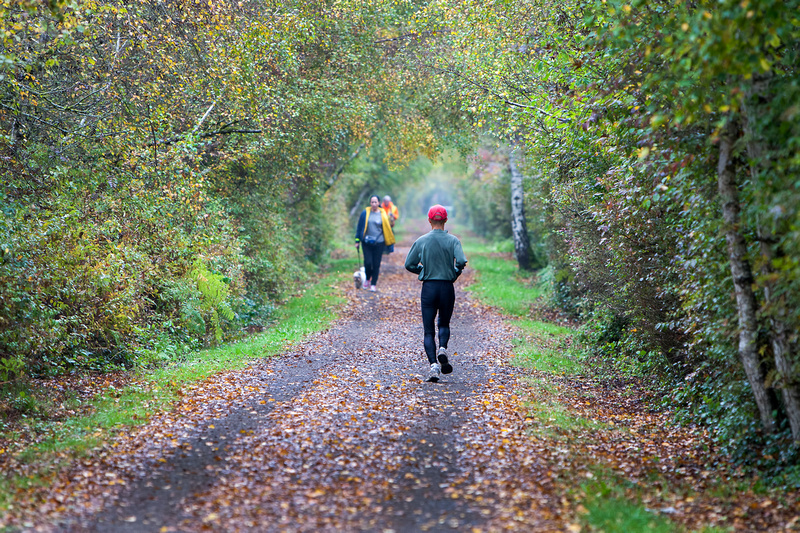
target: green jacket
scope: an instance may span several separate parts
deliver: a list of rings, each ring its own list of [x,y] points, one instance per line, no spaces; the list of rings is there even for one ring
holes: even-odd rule
[[[448,233],[444,230],[435,229],[417,239],[412,246],[405,260],[405,268],[412,273],[419,274],[420,281],[434,280],[455,281],[463,270],[467,263],[461,244],[458,238]]]

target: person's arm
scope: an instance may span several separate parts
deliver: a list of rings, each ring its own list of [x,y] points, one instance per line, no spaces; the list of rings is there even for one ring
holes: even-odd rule
[[[405,262],[405,266],[406,270],[415,274],[419,274],[423,268],[420,264],[420,260],[421,258],[419,248],[416,241],[412,246],[407,256]]]
[[[364,226],[366,214],[366,210],[362,210],[358,221],[356,226],[355,239],[355,245],[358,250],[360,242],[363,238]]]
[[[460,276],[464,269],[468,261],[464,254],[462,246],[459,240],[456,240],[454,248],[454,254],[456,275],[456,279]]]

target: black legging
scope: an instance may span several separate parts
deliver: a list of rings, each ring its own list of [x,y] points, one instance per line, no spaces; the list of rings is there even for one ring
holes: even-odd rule
[[[385,243],[372,244],[362,243],[364,258],[365,276],[373,285],[377,284],[379,274],[383,251],[385,247]]]
[[[440,280],[423,281],[421,293],[421,307],[424,331],[424,346],[426,354],[431,364],[436,363],[436,351],[434,321],[438,311],[438,332],[439,346],[447,348],[450,335],[450,330],[449,326],[454,307],[455,297],[453,282]]]

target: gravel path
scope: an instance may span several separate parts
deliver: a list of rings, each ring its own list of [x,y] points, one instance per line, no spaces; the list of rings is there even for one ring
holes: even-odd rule
[[[36,530],[134,532],[207,531],[279,531],[296,532],[351,531],[412,532],[425,531],[561,531],[549,468],[538,458],[546,455],[524,431],[530,421],[521,414],[515,370],[506,363],[511,354],[510,331],[499,317],[473,301],[461,289],[469,280],[469,272],[459,281],[449,349],[455,370],[436,384],[424,381],[428,365],[422,349],[422,331],[418,300],[420,283],[401,266],[411,242],[402,242],[393,255],[385,256],[378,293],[354,289],[348,274],[340,282],[348,287],[349,303],[337,324],[278,357],[259,360],[243,371],[220,374],[188,391],[177,408],[105,447],[78,471],[67,488],[70,497],[45,504]],[[63,494],[66,487],[54,487],[54,494]]]

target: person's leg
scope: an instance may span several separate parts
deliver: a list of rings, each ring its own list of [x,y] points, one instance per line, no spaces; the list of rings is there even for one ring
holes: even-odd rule
[[[363,242],[362,246],[364,258],[365,275],[368,283],[372,279],[373,275],[374,265],[374,246],[364,243]]]
[[[436,355],[435,332],[435,319],[437,312],[437,307],[438,293],[433,283],[429,282],[423,282],[421,293],[421,306],[424,334],[424,346],[425,352],[430,364],[437,363]]]
[[[439,346],[446,349],[448,345],[450,336],[450,321],[453,313],[455,300],[454,287],[453,283],[443,282],[439,288],[439,307],[438,332]]]
[[[386,246],[382,243],[374,245],[373,267],[372,286],[376,285],[377,283],[380,272],[380,267],[382,259],[383,251]]]
[[[453,367],[450,363],[448,358],[447,347],[449,342],[450,334],[449,322],[453,312],[455,298],[454,293],[454,288],[452,282],[440,281],[437,286],[438,294],[439,313],[438,330],[439,348],[437,352],[437,359],[440,365],[441,373],[448,374],[453,371]]]

